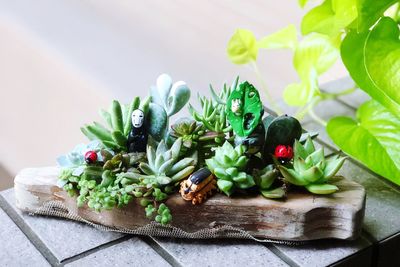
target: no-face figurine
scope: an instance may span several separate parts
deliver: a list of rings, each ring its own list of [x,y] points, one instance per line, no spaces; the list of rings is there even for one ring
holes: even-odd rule
[[[128,137],[128,143],[127,141],[128,151],[131,152],[146,152],[146,148],[148,139],[148,136],[145,123],[145,118],[144,113],[141,109],[137,109],[135,110],[134,110],[131,117],[132,127]]]

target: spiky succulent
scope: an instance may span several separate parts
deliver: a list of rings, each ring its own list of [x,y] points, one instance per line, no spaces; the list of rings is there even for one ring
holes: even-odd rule
[[[225,85],[223,89],[218,95],[215,91],[210,84],[210,89],[212,97],[211,99],[199,95],[198,98],[202,109],[201,113],[195,110],[193,106],[189,103],[189,111],[193,118],[195,120],[203,124],[207,132],[204,138],[213,139],[218,144],[222,144],[225,139],[225,134],[232,131],[232,128],[229,124],[226,114],[226,102],[231,92],[232,88],[236,88],[238,80],[237,78],[231,88]]]
[[[156,149],[149,145],[147,148],[147,155],[148,163],[142,162],[139,166],[140,170],[145,173],[143,182],[148,185],[155,187],[157,187],[176,183],[190,175],[194,170],[197,163],[196,155],[180,159],[180,154],[182,143],[182,138],[178,138],[171,147],[169,150],[163,140],[159,143]]]
[[[336,156],[326,159],[324,155],[323,147],[317,150],[316,149],[310,137],[308,137],[304,145],[296,140],[294,146],[294,153],[293,166],[288,167],[278,164],[278,167],[281,173],[287,182],[299,186],[304,186],[309,191],[316,194],[330,194],[335,192],[339,189],[337,186],[327,183],[338,171],[344,163],[345,159],[344,157]]]
[[[127,137],[132,127],[131,120],[131,115],[134,110],[139,108],[145,112],[145,115],[148,112],[150,97],[141,103],[139,97],[137,97],[128,105],[121,105],[118,101],[114,100],[110,108],[110,111],[100,110],[100,114],[106,123],[107,127],[95,121],[92,125],[86,125],[80,129],[90,140],[98,140],[107,148],[111,149],[116,152],[127,150]]]
[[[249,159],[245,155],[245,146],[241,145],[233,147],[230,143],[226,141],[223,146],[215,148],[215,156],[211,158],[206,160],[206,163],[211,172],[213,172],[217,178],[217,184],[220,190],[229,196],[237,189],[246,189],[251,187],[255,185],[253,177],[245,172],[246,165]]]

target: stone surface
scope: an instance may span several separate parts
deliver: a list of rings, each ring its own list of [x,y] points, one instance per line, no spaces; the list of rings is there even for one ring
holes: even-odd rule
[[[3,210],[0,209],[0,266],[25,266],[28,262],[30,267],[41,266],[50,266],[43,256],[40,253],[14,223]]]
[[[318,116],[327,121],[334,116],[348,116],[353,117],[355,113],[354,110],[341,103],[332,100],[328,100],[321,103],[315,107],[315,112]],[[310,132],[314,132],[314,131],[319,133],[318,138],[328,144],[334,147],[335,146],[328,135],[326,131],[325,127],[312,120],[306,120],[309,122],[304,123],[303,128]]]
[[[354,93],[344,96],[337,98],[342,101],[355,109],[356,109],[362,104],[367,101],[371,99],[371,97],[365,92],[359,89],[360,90],[356,90]]]
[[[398,256],[398,252],[400,245],[400,233],[397,234],[393,236],[392,236],[385,240],[383,240],[379,246],[379,250],[377,264],[380,267],[392,267],[399,266],[400,264],[400,260]]]
[[[368,231],[376,240],[380,241],[399,232],[400,232],[400,212],[399,208],[400,198],[400,192],[398,189],[391,187],[371,173],[355,165],[348,160],[346,161],[339,173],[340,174],[364,186],[367,192],[366,207],[364,223],[364,229]]]
[[[158,266],[162,267],[171,265],[166,261],[149,246],[144,242],[137,238],[133,238],[126,241],[119,243],[96,252],[85,257],[65,265],[66,266],[77,266],[75,267],[84,266],[90,266],[95,265],[96,267],[123,266]]]
[[[309,267],[316,266],[326,266],[337,262],[346,257],[348,257],[361,251],[371,245],[366,239],[362,238],[351,242],[348,241],[346,242],[335,240],[328,240],[314,241],[309,244],[301,246],[291,246],[275,245],[278,249],[297,264],[301,266],[305,266]]]
[[[64,260],[75,255],[122,237],[121,234],[109,232],[103,232],[92,227],[84,224],[62,219],[38,216],[32,216],[26,213],[23,213],[15,207],[14,189],[10,189],[2,192],[1,194],[15,211],[21,220],[28,225],[31,229],[57,258],[60,261]]]
[[[155,240],[184,266],[219,266],[217,267],[227,266],[289,266],[280,259],[268,249],[264,246],[255,242],[242,240],[186,240],[162,238],[158,238]]]

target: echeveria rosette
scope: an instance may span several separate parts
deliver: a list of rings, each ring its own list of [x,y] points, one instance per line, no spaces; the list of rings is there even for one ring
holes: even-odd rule
[[[158,145],[156,149],[149,145],[147,148],[147,155],[148,163],[141,162],[139,166],[140,170],[144,173],[143,178],[143,183],[149,186],[158,187],[176,183],[190,175],[194,170],[197,163],[197,158],[196,153],[190,157],[180,159],[180,155],[182,144],[182,138],[178,138],[171,147],[169,150],[164,141],[161,141]]]
[[[328,183],[331,178],[337,173],[345,161],[344,157],[335,156],[327,159],[325,157],[323,148],[316,150],[310,136],[303,145],[298,141],[296,139],[294,146],[294,158],[292,167],[288,167],[278,164],[276,165],[287,182],[299,186],[303,186],[312,193],[317,194],[330,194],[339,190],[337,186]]]
[[[206,160],[206,163],[211,172],[214,173],[217,178],[217,184],[220,190],[229,196],[234,193],[236,189],[247,189],[254,186],[255,182],[252,176],[248,174],[244,171],[246,167],[248,160],[245,154],[246,148],[242,145],[237,146],[234,148],[230,143],[226,141],[223,146],[215,148],[215,156],[211,158]]]
[[[181,154],[186,154],[187,152],[197,148],[200,136],[204,135],[204,130],[203,125],[193,120],[186,118],[182,118],[172,125],[168,135],[167,144],[171,144],[179,138],[182,138],[182,145],[181,149],[183,153]]]
[[[84,156],[87,151],[93,151],[97,152],[98,159],[101,160],[103,156],[99,152],[103,147],[100,141],[98,140],[94,140],[87,144],[80,144],[75,147],[72,151],[65,155],[63,155],[57,158],[57,162],[59,166],[68,168],[77,167],[85,164],[85,160]]]

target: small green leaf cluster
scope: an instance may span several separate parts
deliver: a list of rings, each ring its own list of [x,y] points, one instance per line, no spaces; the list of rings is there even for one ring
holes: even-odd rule
[[[154,217],[155,221],[163,225],[165,225],[169,224],[172,220],[172,216],[170,212],[170,209],[163,203],[162,202],[156,210],[156,207],[152,204],[150,203],[145,207],[146,217],[151,218],[153,218]],[[154,212],[155,214],[157,210],[157,214],[154,216]]]

